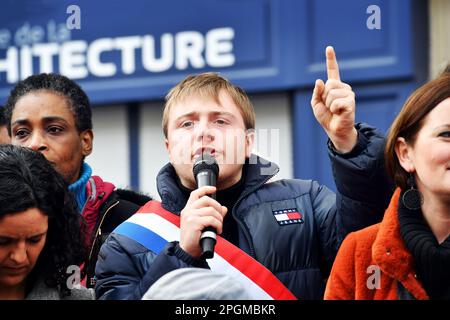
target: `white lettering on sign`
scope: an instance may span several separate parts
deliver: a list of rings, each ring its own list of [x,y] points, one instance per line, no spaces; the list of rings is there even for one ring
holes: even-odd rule
[[[70,31],[67,35],[61,28],[52,21],[47,24],[47,35],[49,42],[45,43],[45,28],[37,26],[31,26],[27,23],[14,34],[16,46],[10,46],[0,49],[0,80],[6,78],[7,83],[14,83],[34,73],[47,72],[55,72],[63,74],[72,79],[82,79],[92,75],[98,77],[112,77],[118,74],[131,75],[139,68],[148,72],[157,73],[163,72],[171,69],[182,70],[189,68],[199,69],[207,67],[226,67],[234,65],[235,57],[233,50],[234,30],[228,27],[212,29],[204,34],[197,31],[184,31],[173,34],[165,33],[157,38],[152,35],[136,35],[113,38],[99,38],[89,43],[83,40],[70,40]],[[12,36],[4,28],[1,33],[4,46],[6,40]]]

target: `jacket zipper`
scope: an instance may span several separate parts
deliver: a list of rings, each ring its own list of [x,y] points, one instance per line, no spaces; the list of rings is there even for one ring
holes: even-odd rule
[[[244,232],[244,236],[245,236],[249,244],[250,248],[250,256],[252,256],[256,260],[256,256],[254,248],[253,243],[251,240],[250,234],[243,222],[236,217],[236,210],[235,210],[239,203],[249,194],[260,188],[263,185],[269,180],[276,175],[277,172],[272,175],[268,176],[268,178],[264,179],[261,183],[257,185],[249,191],[244,193],[236,202],[232,209],[232,214],[233,218],[237,221],[241,228]]]
[[[91,193],[91,194],[86,200],[81,211],[81,213],[82,215],[84,211],[88,202],[92,200],[96,197],[96,188],[95,184],[92,179],[91,177],[88,181],[90,183],[92,192]]]
[[[90,262],[95,245],[98,238],[101,234],[101,228],[105,218],[110,210],[116,206],[119,202],[120,201],[117,201],[111,205],[105,212],[96,231],[96,234],[93,242],[91,248],[90,253],[88,258],[88,262]]]

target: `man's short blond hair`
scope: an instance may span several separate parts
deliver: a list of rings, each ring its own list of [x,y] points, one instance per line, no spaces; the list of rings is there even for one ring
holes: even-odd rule
[[[199,95],[203,97],[213,98],[218,102],[219,93],[222,89],[229,94],[233,101],[239,109],[244,121],[245,126],[247,130],[255,128],[255,117],[253,105],[245,92],[239,87],[234,85],[226,78],[216,73],[211,72],[207,72],[196,75],[190,75],[173,87],[166,96],[162,122],[163,131],[166,138],[168,137],[168,125],[170,109],[173,105],[182,101],[186,98],[193,95]]]

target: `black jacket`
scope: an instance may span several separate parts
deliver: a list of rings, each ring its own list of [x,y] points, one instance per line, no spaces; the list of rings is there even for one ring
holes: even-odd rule
[[[357,145],[351,153],[342,156],[334,152],[331,147],[329,151],[338,190],[337,196],[326,187],[310,180],[283,180],[267,183],[278,171],[278,167],[272,163],[265,165],[260,161],[255,165],[247,165],[244,190],[233,208],[231,213],[238,226],[238,241],[237,246],[268,268],[298,299],[323,299],[325,279],[328,275],[339,247],[346,234],[381,220],[384,210],[388,204],[392,189],[385,174],[383,157],[384,137],[373,128],[363,125],[357,125],[359,136]],[[99,299],[140,299],[150,286],[163,275],[175,269],[186,267],[207,267],[207,263],[203,260],[194,259],[181,249],[177,243],[168,243],[163,251],[158,255],[126,236],[112,233],[101,249],[96,269],[97,279],[96,294]],[[157,180],[163,208],[178,215],[188,201],[179,188],[174,168],[169,164],[160,171]],[[303,214],[303,223],[280,225],[273,216],[276,211],[294,208]],[[270,175],[261,175],[261,168],[271,171]],[[370,190],[377,190],[376,194]]]
[[[88,199],[91,197],[97,197],[97,199],[90,199],[99,201],[98,213],[96,223],[89,243],[91,244],[88,252],[88,256],[83,271],[87,277],[86,282],[86,287],[94,287],[95,283],[95,266],[97,262],[98,254],[101,246],[105,241],[111,232],[119,225],[135,213],[139,208],[152,199],[150,197],[133,191],[121,189],[116,189],[105,199],[103,199],[103,194],[100,188],[95,194],[88,195]],[[95,183],[95,179],[90,179],[89,183]],[[95,204],[90,210],[96,210]],[[89,208],[84,209],[89,211]]]

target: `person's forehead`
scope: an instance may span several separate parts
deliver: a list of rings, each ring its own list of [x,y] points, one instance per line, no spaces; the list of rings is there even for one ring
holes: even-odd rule
[[[425,127],[426,126],[441,126],[450,124],[450,98],[447,98],[438,104],[426,115],[423,122]]]
[[[430,113],[433,113],[439,117],[440,115],[447,114],[450,112],[450,97],[449,97],[440,102]],[[446,121],[450,120],[447,118],[442,119],[442,120]]]
[[[66,100],[62,95],[46,91],[40,91],[38,92],[32,92],[20,98],[17,102],[13,111],[12,118],[14,119],[19,118],[23,120],[30,118],[62,118],[69,122],[75,122],[75,117]]]
[[[173,104],[170,111],[171,116],[177,118],[185,114],[194,112],[211,113],[231,113],[235,115],[235,116],[240,115],[240,111],[238,107],[234,102],[230,94],[223,90],[221,90],[217,96],[202,94],[191,94],[181,99]]]
[[[0,235],[18,238],[33,235],[39,234],[45,232],[48,226],[48,216],[38,209],[32,208],[19,213],[13,213],[5,215],[0,219]]]

